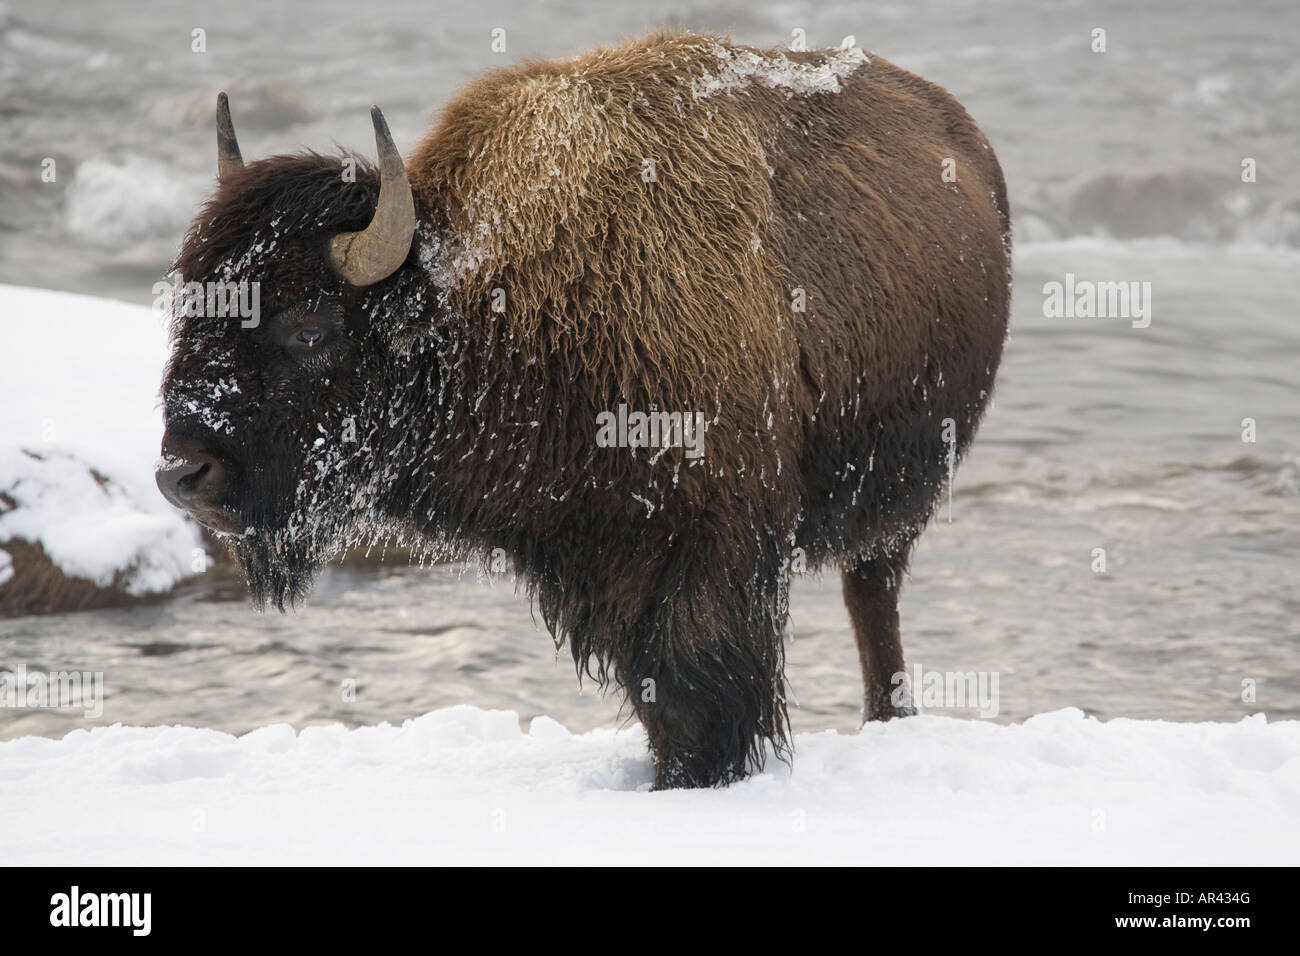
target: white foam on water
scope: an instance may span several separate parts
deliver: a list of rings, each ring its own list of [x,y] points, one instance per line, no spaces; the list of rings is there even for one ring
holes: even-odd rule
[[[181,176],[171,168],[153,159],[130,155],[118,160],[99,157],[88,159],[78,165],[69,189],[65,217],[66,228],[72,236],[100,245],[168,236],[178,236],[183,233],[210,183]]]

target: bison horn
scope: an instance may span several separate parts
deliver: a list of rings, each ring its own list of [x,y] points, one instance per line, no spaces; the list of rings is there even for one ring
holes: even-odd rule
[[[386,278],[397,270],[406,259],[414,236],[415,220],[413,197],[402,159],[394,144],[385,119],[377,106],[372,106],[371,111],[381,172],[381,186],[376,210],[371,222],[364,231],[343,233],[332,237],[329,246],[329,260],[332,268],[350,284],[357,287],[369,286]]]
[[[218,182],[227,180],[231,174],[243,168],[244,164],[231,119],[227,94],[221,91],[218,96],[216,116],[218,155]]]

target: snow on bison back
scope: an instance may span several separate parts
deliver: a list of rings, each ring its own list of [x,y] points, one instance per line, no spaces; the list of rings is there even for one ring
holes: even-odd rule
[[[343,549],[372,540],[399,540],[444,556],[509,562],[582,672],[618,684],[648,732],[659,788],[724,785],[788,749],[781,649],[790,571],[839,563],[861,657],[867,719],[908,713],[906,702],[891,701],[891,675],[903,668],[895,600],[913,541],[932,513],[950,463],[970,443],[992,388],[1006,330],[1009,290],[1009,227],[1004,182],[991,148],[968,115],[945,91],[856,48],[815,52],[760,51],[706,35],[664,34],[567,60],[536,62],[487,74],[459,93],[405,164],[378,109],[372,110],[380,161],[308,153],[243,163],[224,94],[218,101],[219,188],[189,231],[177,258],[173,355],[162,386],[167,426],[158,480],[165,495],[229,541],[259,605],[291,603],[306,593],[316,569]]]

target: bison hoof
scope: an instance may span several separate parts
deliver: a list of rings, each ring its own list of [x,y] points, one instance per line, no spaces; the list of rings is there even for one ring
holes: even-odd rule
[[[911,702],[895,703],[889,693],[865,695],[863,711],[863,723],[875,721],[886,721],[896,718],[914,716],[919,712]]]

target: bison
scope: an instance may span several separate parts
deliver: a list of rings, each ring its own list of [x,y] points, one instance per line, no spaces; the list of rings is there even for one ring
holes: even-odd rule
[[[986,137],[947,91],[851,45],[832,51],[766,51],[694,33],[665,33],[567,60],[533,62],[484,74],[455,97],[405,164],[378,109],[372,109],[379,161],[309,152],[243,163],[224,94],[217,100],[219,186],[184,238],[172,270],[185,289],[253,287],[257,316],[193,295],[178,297],[162,391],[166,428],[157,481],[165,496],[229,542],[259,607],[300,600],[323,562],[362,542],[401,542],[438,557],[506,564],[524,584],[558,646],[567,640],[579,674],[623,691],[649,737],[657,788],[722,786],[790,753],[782,649],[791,574],[838,563],[862,666],[865,720],[910,713],[891,680],[903,667],[896,599],[912,546],[975,431],[991,392],[1008,324],[1010,231],[1004,179]]]

